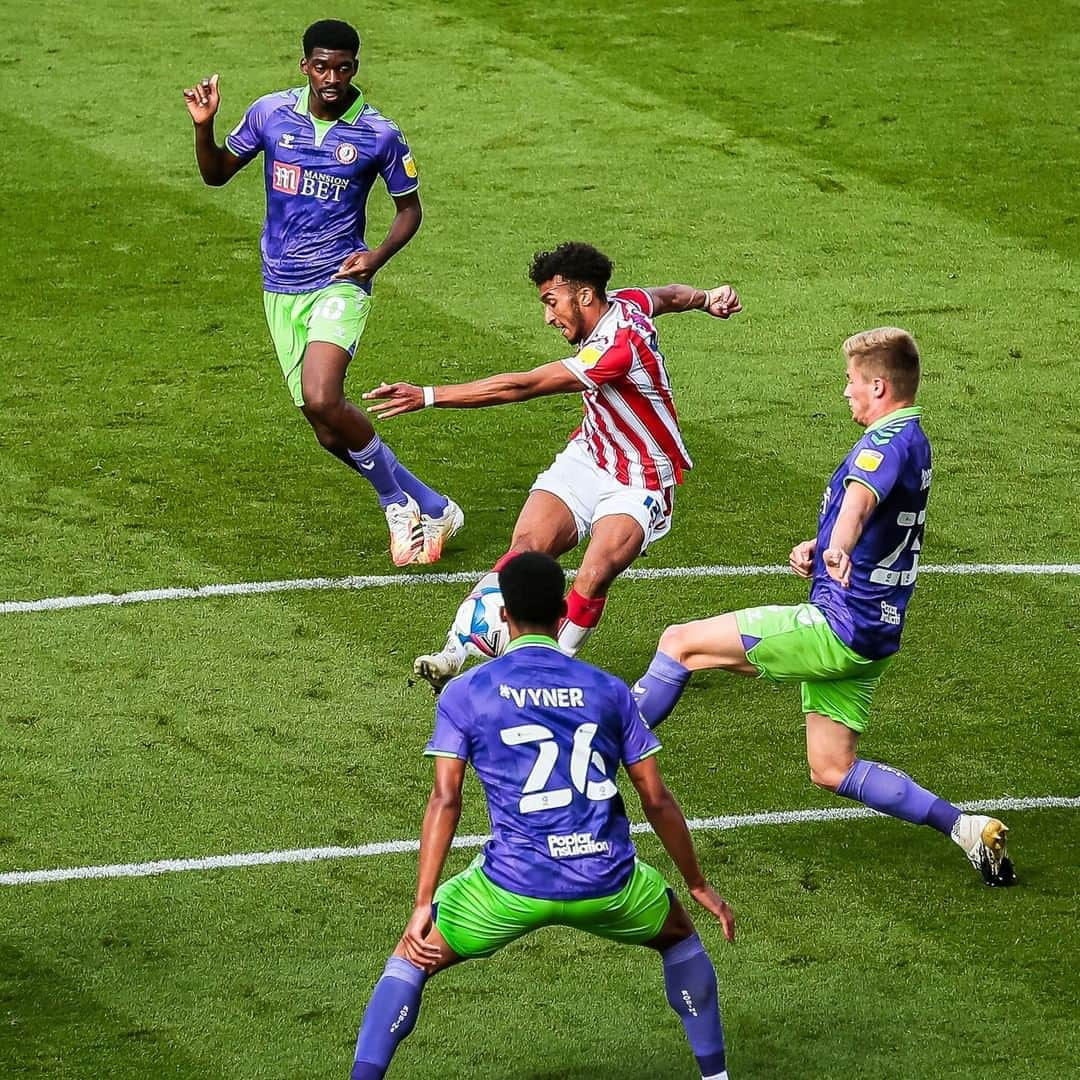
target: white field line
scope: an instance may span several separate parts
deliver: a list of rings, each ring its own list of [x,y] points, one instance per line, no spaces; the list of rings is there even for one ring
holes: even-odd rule
[[[253,595],[296,590],[359,590],[390,587],[405,587],[439,584],[472,584],[488,571],[352,576],[336,578],[309,578],[139,590],[117,594],[110,593],[0,602],[0,615],[104,606],[114,606],[162,601]],[[783,565],[742,566],[705,565],[667,568],[638,567],[627,570],[620,578],[630,580],[648,580],[670,578],[744,577],[789,574],[789,568]],[[918,572],[961,575],[1080,575],[1080,564],[972,564],[920,565]]]
[[[180,872],[221,869],[391,855],[419,851],[419,840],[391,840],[350,847],[337,846],[218,855],[199,858],[157,860],[141,863],[102,865],[0,873],[0,886],[37,884],[75,880],[138,877]],[[782,825],[882,817],[876,812],[860,806],[822,809],[805,809],[689,819],[688,824],[692,831],[717,831],[771,825]],[[1045,808],[1080,808],[1080,797],[1047,796],[1020,798],[1005,797],[961,803],[960,808],[969,812],[990,810],[1011,811]],[[469,849],[482,846],[490,837],[486,835],[465,835],[454,838],[453,847]],[[643,833],[652,831],[646,823],[633,823],[630,832]]]

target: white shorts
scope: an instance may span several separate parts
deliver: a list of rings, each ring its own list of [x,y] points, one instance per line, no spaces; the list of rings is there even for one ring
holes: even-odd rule
[[[603,517],[614,515],[627,515],[639,523],[645,536],[640,552],[645,551],[651,543],[664,537],[670,531],[674,500],[674,487],[659,491],[623,485],[599,466],[578,442],[572,440],[565,449],[557,455],[551,466],[537,477],[530,490],[547,492],[557,497],[566,505],[573,517],[580,541],[590,535],[595,524]]]

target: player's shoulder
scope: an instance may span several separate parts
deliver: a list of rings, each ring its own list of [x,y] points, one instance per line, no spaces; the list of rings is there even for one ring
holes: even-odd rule
[[[624,319],[633,314],[640,313],[651,319],[653,310],[651,297],[645,288],[629,286],[619,288],[609,291],[608,295],[610,299],[617,301],[623,309],[621,313]],[[625,310],[628,308],[636,310]]]
[[[249,113],[256,113],[266,118],[282,109],[295,110],[298,100],[303,88],[292,88],[270,92],[256,99],[249,107]]]
[[[376,107],[369,102],[365,102],[362,109],[353,122],[354,126],[364,127],[383,139],[399,139],[404,143],[405,139],[398,124],[392,119],[384,114]]]

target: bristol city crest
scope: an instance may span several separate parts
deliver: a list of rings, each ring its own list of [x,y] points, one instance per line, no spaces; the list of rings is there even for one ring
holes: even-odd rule
[[[344,165],[351,165],[357,158],[357,150],[354,145],[347,143],[340,143],[336,148],[335,155],[338,162]]]

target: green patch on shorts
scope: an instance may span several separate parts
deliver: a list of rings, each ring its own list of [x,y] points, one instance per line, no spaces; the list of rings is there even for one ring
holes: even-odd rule
[[[632,876],[620,892],[606,897],[563,901],[532,898],[500,888],[483,873],[483,855],[479,856],[461,873],[441,884],[435,895],[435,925],[457,955],[464,958],[486,957],[531,931],[550,925],[570,926],[607,939],[630,944],[644,944],[659,935],[670,910],[670,897],[666,882],[655,868],[636,860]]]
[[[335,343],[352,357],[364,331],[371,304],[371,296],[354,283],[342,281],[311,292],[292,294],[264,292],[264,308],[269,329],[286,383],[296,406],[303,406],[301,379],[303,354],[310,341]]]
[[[856,653],[843,643],[829,626],[822,612],[811,603],[789,606],[771,605],[735,611],[736,622],[745,644],[748,638],[759,639],[747,649],[746,656],[763,677],[779,682],[800,681],[803,713],[814,712],[828,717],[860,733],[866,730],[873,693],[881,676],[890,664],[892,657],[871,661]]]

